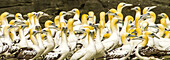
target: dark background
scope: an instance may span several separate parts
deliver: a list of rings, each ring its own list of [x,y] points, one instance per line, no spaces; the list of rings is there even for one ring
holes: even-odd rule
[[[0,0],[0,13],[2,13],[6,11],[14,14],[19,12],[23,14],[23,15],[33,11],[37,12],[38,11],[42,11],[49,14],[51,16],[49,17],[43,17],[40,19],[40,23],[43,24],[47,20],[52,20],[53,22],[54,17],[59,14],[60,11],[68,11],[74,8],[78,8],[79,9],[81,14],[86,13],[89,11],[94,11],[96,16],[97,16],[97,23],[99,20],[99,13],[103,11],[106,12],[111,8],[116,8],[119,3],[121,2],[130,3],[134,5],[131,7],[126,7],[122,10],[123,12],[124,17],[128,15],[132,15],[133,16],[135,15],[135,11],[131,11],[130,9],[136,6],[140,6],[142,10],[144,7],[151,6],[156,6],[158,7],[152,10],[153,11],[157,14],[159,14],[163,12],[170,16],[170,0]],[[159,23],[160,17],[157,17],[156,23]]]

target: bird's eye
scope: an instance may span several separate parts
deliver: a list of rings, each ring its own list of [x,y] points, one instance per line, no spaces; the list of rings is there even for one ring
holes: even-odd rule
[[[111,13],[109,10],[108,13]]]
[[[16,23],[17,23],[17,21],[13,22]]]
[[[147,15],[150,15],[150,13],[147,13]]]
[[[42,30],[45,31],[47,30]]]
[[[51,23],[51,25],[54,25],[54,23]]]
[[[12,25],[9,26],[12,27]]]
[[[130,36],[130,34],[127,35]]]
[[[66,28],[67,30],[67,27]]]
[[[138,10],[138,8],[135,9]]]
[[[99,27],[97,24],[96,27]]]
[[[85,29],[82,29],[82,31],[85,31]]]
[[[114,14],[117,15],[117,13]]]
[[[89,31],[89,34],[91,34],[91,31]]]
[[[21,26],[22,29],[24,26]]]
[[[164,14],[161,15],[164,16]]]
[[[132,23],[132,21],[129,22]]]
[[[126,4],[123,4],[124,7]]]
[[[10,14],[7,14],[8,17]]]
[[[150,34],[153,35],[154,35],[154,33]]]
[[[63,15],[65,14],[67,13],[63,13]]]
[[[18,17],[20,17],[19,15]]]
[[[33,31],[33,33],[36,33],[36,31]]]
[[[72,11],[75,12],[75,10]]]
[[[141,35],[139,38],[143,38]]]

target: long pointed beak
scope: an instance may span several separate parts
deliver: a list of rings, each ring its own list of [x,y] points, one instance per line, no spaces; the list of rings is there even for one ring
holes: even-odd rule
[[[56,29],[56,27],[54,26],[50,26],[47,28],[52,29]]]
[[[138,37],[136,37],[131,40],[140,40],[140,38]]]
[[[66,12],[65,16],[66,15],[72,15],[73,11],[70,11]]]
[[[157,15],[161,17],[162,15],[163,14],[159,14]]]
[[[24,36],[26,36],[31,33],[29,32]]]
[[[10,14],[6,17],[15,17],[15,15],[14,14]]]
[[[109,10],[105,15],[107,15],[111,12]]]
[[[55,26],[55,23],[50,24],[53,26]]]
[[[23,17],[28,17],[28,15],[23,15]]]
[[[114,13],[115,14],[112,13],[109,14],[111,15],[118,16]]]
[[[137,10],[135,8],[131,8],[131,10]]]
[[[133,4],[127,4],[124,6],[133,6]]]
[[[161,38],[156,35],[154,33],[153,36],[159,39]]]
[[[11,28],[17,28],[19,26],[14,26]]]
[[[138,37],[135,35],[130,35],[127,37]]]
[[[89,18],[94,18],[91,16],[86,16]]]
[[[42,33],[44,32],[37,31],[37,33]]]
[[[45,12],[43,16],[48,16],[50,15],[46,13]]]
[[[147,26],[150,27],[157,28],[159,26],[155,25],[153,26]]]
[[[153,7],[149,7],[149,11],[152,9],[156,8],[158,6],[151,6]]]

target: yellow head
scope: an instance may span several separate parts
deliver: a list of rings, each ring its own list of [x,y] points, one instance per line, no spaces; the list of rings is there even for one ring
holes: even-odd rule
[[[88,15],[93,17],[94,16],[94,12],[93,11],[89,11],[88,14]]]
[[[83,14],[81,18],[82,23],[80,24],[87,24],[87,20],[88,16],[87,14]]]
[[[166,13],[162,13],[157,16],[160,16],[164,18],[168,18],[168,15]]]
[[[14,15],[7,12],[5,12],[1,14],[1,19],[9,17],[14,17]]]
[[[130,24],[128,23],[133,22],[134,18],[131,16],[129,15],[125,17],[124,25],[125,24]]]
[[[39,18],[43,16],[50,16],[48,14],[41,11],[40,10],[37,14],[39,15],[37,17]]]
[[[61,11],[59,14],[59,18],[60,20],[61,16],[66,14],[66,12],[65,11]]]
[[[117,11],[121,13],[122,9],[127,6],[132,6],[132,4],[128,4],[121,2],[123,3],[119,3],[117,7]]]
[[[52,25],[54,25],[54,24],[51,20],[47,20],[45,23],[45,28],[47,28]]]
[[[8,23],[11,25],[13,25],[18,22],[16,20],[12,20]]]
[[[123,20],[123,14],[119,12],[117,12],[113,14],[110,15],[114,15],[114,16],[119,18],[119,19]]]
[[[35,14],[33,11],[32,13],[29,13],[26,15],[30,18],[34,16]]]
[[[151,9],[156,8],[156,6],[152,6],[150,7],[145,7],[143,10],[143,14],[145,14],[151,10]]]
[[[75,8],[71,10],[73,11],[71,12],[78,14],[80,14],[79,10],[76,8]]]
[[[22,14],[21,13],[17,13],[15,16],[16,21],[18,19],[23,20]]]
[[[138,12],[138,11],[141,12],[141,8],[139,7],[133,7],[135,8],[131,8],[131,10],[134,10]]]

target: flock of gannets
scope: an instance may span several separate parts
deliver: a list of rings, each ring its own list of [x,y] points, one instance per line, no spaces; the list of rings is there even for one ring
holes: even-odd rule
[[[156,19],[156,15],[153,11],[149,11],[152,9],[157,7],[156,6],[146,7],[142,10],[143,14],[141,14],[141,10],[140,7],[135,7],[130,10],[136,10],[136,14],[135,17],[133,17],[129,15],[124,18],[123,17],[122,9],[127,6],[132,6],[132,4],[120,3],[117,8],[117,10],[112,8],[107,13],[103,12],[100,12],[100,19],[99,23],[96,23],[96,17],[93,11],[89,11],[88,14],[82,14],[81,19],[80,18],[80,14],[79,10],[75,8],[70,11],[67,12],[63,11],[59,13],[59,15],[54,18],[54,22],[50,21],[52,20],[47,20],[44,25],[45,25],[45,29],[40,26],[39,19],[44,16],[49,16],[49,15],[43,12],[33,12],[26,14],[28,15],[22,15],[29,18],[26,20],[24,19],[20,13],[15,14],[11,14],[7,12],[2,13],[0,16],[0,55],[1,59],[13,59],[11,60],[18,59],[23,59],[56,60],[67,60],[65,59],[74,60],[86,60],[97,59],[101,60],[116,59],[120,60],[133,59],[137,59],[148,60],[153,59],[160,60],[164,59],[169,58],[170,52],[170,22],[168,16],[164,13],[157,15],[163,18],[160,20],[160,24],[155,24]],[[74,17],[67,20],[64,19],[65,15],[75,14],[74,15]],[[15,17],[15,19],[9,21],[9,24],[7,18],[9,17]],[[105,16],[108,15],[108,22],[105,22]]]

